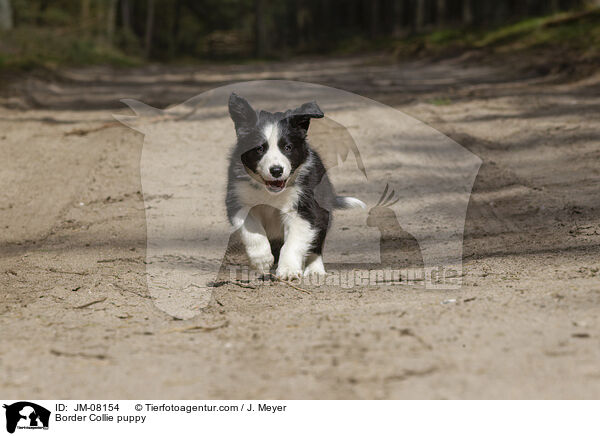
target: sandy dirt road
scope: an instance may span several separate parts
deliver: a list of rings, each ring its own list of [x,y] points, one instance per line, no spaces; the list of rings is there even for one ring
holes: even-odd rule
[[[468,65],[459,61],[395,63],[372,57],[258,65],[167,68],[162,67],[117,71],[101,68],[66,71],[49,81],[31,77],[11,84],[0,108],[0,149],[2,153],[0,209],[0,396],[6,398],[349,398],[600,398],[600,140],[600,74],[566,82],[559,76],[522,74],[506,69]],[[156,308],[145,284],[146,225],[140,178],[141,135],[113,121],[111,113],[127,113],[118,99],[135,98],[159,107],[177,104],[203,91],[231,82],[271,78],[299,80],[342,88],[392,105],[456,140],[483,160],[469,205],[465,227],[463,288],[453,291],[432,291],[409,285],[352,289],[321,287],[306,294],[276,282],[252,290],[229,284],[215,288],[211,304],[192,320],[176,320]]]

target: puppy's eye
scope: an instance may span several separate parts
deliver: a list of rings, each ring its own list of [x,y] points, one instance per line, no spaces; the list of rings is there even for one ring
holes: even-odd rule
[[[263,154],[265,151],[265,145],[263,144],[255,148],[256,152],[260,154]]]
[[[288,152],[292,151],[293,147],[291,144],[286,144],[284,147],[284,151]]]

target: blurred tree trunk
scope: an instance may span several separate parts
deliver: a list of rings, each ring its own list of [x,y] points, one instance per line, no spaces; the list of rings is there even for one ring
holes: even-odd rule
[[[403,27],[403,0],[393,0],[393,36],[397,38],[401,36]]]
[[[370,33],[370,37],[373,38],[377,37],[379,30],[379,0],[371,0],[367,3],[370,5],[369,16],[370,21],[369,22]]]
[[[474,24],[473,23],[473,12],[472,7],[471,0],[462,0],[462,20],[463,24],[468,25]]]
[[[108,0],[108,5],[106,27],[106,32],[108,43],[112,44],[114,36],[116,22],[117,14],[116,15],[117,7],[117,0]]]
[[[88,20],[89,20],[90,14],[90,0],[81,0],[80,19],[80,24],[84,26],[86,25]]]
[[[36,19],[36,23],[40,26],[44,24],[44,15],[46,10],[48,6],[48,0],[40,0],[39,7]]]
[[[296,19],[297,23],[298,41],[298,46],[303,49],[310,43],[310,38],[309,36],[312,25],[312,18],[311,14],[310,5],[302,0],[297,0],[296,4],[297,6],[296,12],[297,16]]]
[[[265,0],[255,0],[255,48],[256,56],[260,58],[265,56],[267,51],[266,42],[267,41],[266,34],[267,34],[266,29],[265,4]]]
[[[85,35],[89,34],[90,22],[90,0],[81,0],[80,13],[80,18],[79,25],[81,28],[83,34]]]
[[[145,57],[149,58],[151,52],[152,44],[153,31],[154,21],[154,0],[147,0],[147,7],[145,35],[145,43],[144,47],[145,53]]]
[[[176,0],[175,4],[175,8],[170,38],[169,39],[169,49],[171,57],[175,57],[177,52],[177,44],[179,37],[181,18],[181,12],[182,0]]]
[[[425,22],[425,0],[416,0],[415,15],[415,29],[418,31],[422,30],[424,26]]]
[[[121,15],[122,27],[125,32],[131,32],[131,12],[129,0],[121,0]]]
[[[442,27],[445,25],[446,21],[447,10],[446,5],[446,0],[437,0],[436,7],[436,23],[438,27]]]
[[[4,31],[12,29],[13,25],[13,21],[12,10],[10,0],[0,0],[0,30]]]
[[[515,10],[514,12],[516,16],[521,17],[525,17],[528,15],[529,11],[529,4],[527,0],[518,0],[516,4]]]

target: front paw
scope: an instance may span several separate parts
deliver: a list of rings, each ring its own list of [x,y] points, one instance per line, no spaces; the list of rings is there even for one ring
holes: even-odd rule
[[[302,274],[302,270],[300,266],[295,266],[287,264],[282,264],[280,263],[276,271],[277,278],[284,280],[299,280]]]
[[[314,262],[309,265],[306,268],[304,272],[304,276],[307,277],[316,277],[318,278],[325,277],[327,274],[323,265],[322,262]]]
[[[249,254],[250,262],[252,268],[262,274],[266,274],[270,272],[270,270],[274,263],[274,258],[270,250],[268,252]]]

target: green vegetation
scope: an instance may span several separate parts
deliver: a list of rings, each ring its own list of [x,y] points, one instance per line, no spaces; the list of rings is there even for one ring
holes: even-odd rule
[[[77,66],[103,64],[119,66],[131,66],[141,63],[140,58],[126,55],[120,50],[97,38],[87,37],[60,29],[31,27],[20,27],[7,32],[0,37],[0,68],[12,70],[29,70],[37,68],[52,68],[56,66]]]
[[[568,12],[542,17],[525,19],[511,24],[494,28],[490,30],[476,29],[445,29],[407,39],[397,44],[396,48],[399,54],[410,53],[421,51],[426,54],[436,54],[461,50],[476,49],[488,50],[496,53],[525,51],[535,49],[551,48],[556,49],[569,49],[583,55],[596,56],[600,54],[600,8],[589,10]]]
[[[429,101],[429,103],[435,106],[444,106],[452,104],[452,103],[451,99],[443,97],[438,97],[440,98],[435,98]]]

